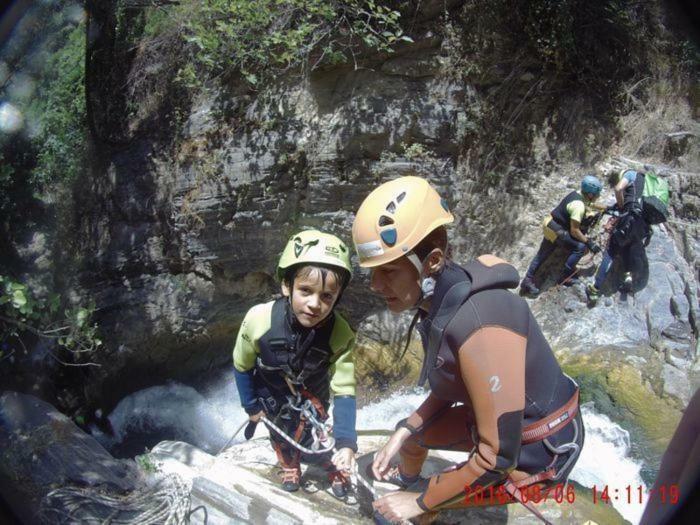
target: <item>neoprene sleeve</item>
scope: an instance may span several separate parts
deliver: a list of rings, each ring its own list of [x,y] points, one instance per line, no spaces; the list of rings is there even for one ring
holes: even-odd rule
[[[253,376],[254,370],[250,370],[246,372],[240,372],[234,366],[234,374],[237,388],[242,407],[249,414],[255,414],[262,410],[262,406],[255,391]]]
[[[336,441],[336,448],[338,449],[346,447],[351,448],[353,452],[357,452],[356,415],[356,398],[353,396],[334,396],[333,417],[334,423],[333,430],[333,434]]]

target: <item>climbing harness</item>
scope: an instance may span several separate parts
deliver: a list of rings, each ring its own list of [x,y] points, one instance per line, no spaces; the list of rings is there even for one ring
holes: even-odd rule
[[[516,480],[509,475],[504,485],[506,492],[525,507],[546,524],[550,525],[549,521],[539,512],[532,502],[526,499],[521,492],[522,488],[540,483],[560,480],[569,467],[578,457],[580,450],[580,446],[577,442],[579,435],[579,426],[575,418],[579,409],[579,390],[577,387],[575,393],[566,404],[546,417],[529,425],[523,429],[522,445],[542,441],[546,447],[554,456],[550,464],[545,470],[524,479]],[[552,445],[548,438],[569,424],[573,423],[574,435],[570,442],[557,446]],[[562,454],[568,454],[569,456],[563,466],[557,470],[554,465]]]

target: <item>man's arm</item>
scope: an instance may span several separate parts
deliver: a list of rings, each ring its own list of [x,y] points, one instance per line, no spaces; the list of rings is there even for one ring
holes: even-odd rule
[[[618,209],[622,210],[624,207],[624,192],[625,188],[629,185],[628,179],[623,177],[617,185],[615,186],[614,190],[616,202]]]
[[[471,400],[475,416],[479,441],[475,452],[465,464],[455,470],[431,477],[427,489],[416,501],[425,511],[463,495],[466,487],[478,485],[486,488],[503,480],[516,467],[521,445],[523,418],[525,403],[525,354],[527,341],[524,336],[500,326],[486,326],[474,332],[460,348],[458,354],[461,374]]]

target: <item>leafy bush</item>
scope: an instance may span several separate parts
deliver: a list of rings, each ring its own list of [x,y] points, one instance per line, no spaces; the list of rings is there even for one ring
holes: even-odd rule
[[[11,246],[27,231],[46,218],[46,206],[41,201],[45,195],[53,199],[72,181],[84,170],[87,163],[86,155],[87,135],[85,90],[85,24],[71,19],[56,6],[57,14],[45,7],[48,11],[35,14],[35,18],[41,18],[41,24],[31,29],[37,32],[34,44],[15,45],[8,57],[10,78],[0,90],[0,95],[16,106],[23,116],[24,127],[12,133],[0,133],[0,250],[8,257],[0,262],[0,271],[7,271],[12,258]],[[27,84],[34,88],[18,92],[7,88],[15,79],[28,78]]]
[[[34,140],[37,146],[37,165],[34,171],[33,181],[37,189],[54,182],[74,180],[85,167],[87,136],[85,86],[85,25],[81,24],[73,28],[66,28],[65,44],[49,57],[45,67],[45,73],[41,80],[34,106],[28,112],[36,117],[39,131]]]
[[[271,70],[285,70],[300,66],[310,71],[323,64],[344,62],[351,59],[357,64],[357,53],[368,48],[391,53],[391,45],[399,41],[412,41],[403,32],[399,24],[400,12],[373,0],[204,0],[186,22],[186,38],[194,47],[194,57],[196,64],[215,76],[239,70],[251,84],[259,83],[260,76]],[[181,77],[190,82],[195,81],[197,73],[193,66],[182,70]]]
[[[73,362],[63,362],[54,352],[53,357],[63,364],[74,365],[97,366],[92,363],[81,362],[80,354],[92,352],[103,344],[97,333],[97,326],[89,322],[96,307],[92,306],[62,309],[60,296],[52,293],[45,299],[37,297],[27,285],[6,276],[0,275],[0,362],[13,357],[15,353],[28,353],[25,338],[37,337],[48,341],[50,350],[61,348],[73,354]]]

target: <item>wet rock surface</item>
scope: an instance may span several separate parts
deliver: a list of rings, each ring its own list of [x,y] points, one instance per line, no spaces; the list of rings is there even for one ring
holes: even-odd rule
[[[53,489],[65,486],[99,487],[114,493],[123,493],[136,487],[138,476],[133,463],[114,459],[98,442],[78,428],[72,421],[45,402],[35,397],[14,392],[4,392],[0,399],[0,493],[15,514],[26,524],[40,523],[38,512],[42,499]]]
[[[313,467],[303,469],[301,490],[296,493],[286,493],[279,488],[276,460],[267,439],[261,438],[238,444],[216,456],[206,454],[192,446],[181,442],[162,442],[148,454],[158,469],[156,476],[174,473],[192,480],[192,507],[201,505],[205,507],[211,523],[259,523],[281,520],[287,523],[344,523],[371,524],[371,493],[362,485],[343,502],[331,496],[324,473]],[[610,506],[592,504],[589,490],[576,485],[574,503],[541,502],[537,507],[553,523],[582,523],[588,520],[607,524],[624,523],[622,517]],[[443,511],[430,516],[435,524],[497,523],[506,524],[533,523],[533,515],[521,505],[516,504],[503,507],[478,508]],[[426,463],[422,473],[427,476],[438,472],[457,460],[465,461],[467,454],[433,452]],[[371,462],[372,452],[384,443],[386,437],[362,436],[359,441],[360,455],[357,469],[363,473]],[[372,483],[379,496],[394,490],[391,485],[384,483]],[[193,523],[203,523],[195,512],[192,516]]]

